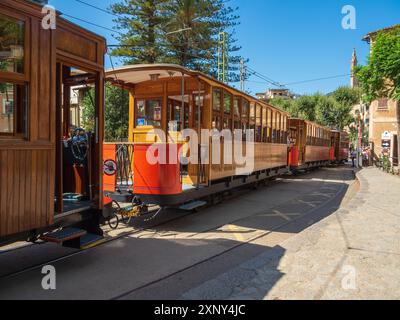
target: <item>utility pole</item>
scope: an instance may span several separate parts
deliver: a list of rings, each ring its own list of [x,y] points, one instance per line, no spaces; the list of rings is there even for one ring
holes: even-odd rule
[[[242,92],[246,91],[245,90],[245,75],[244,60],[245,59],[241,58],[240,63],[240,87]]]
[[[220,32],[219,34],[218,49],[218,80],[225,83],[227,82],[228,61],[227,39],[227,33],[225,32]]]

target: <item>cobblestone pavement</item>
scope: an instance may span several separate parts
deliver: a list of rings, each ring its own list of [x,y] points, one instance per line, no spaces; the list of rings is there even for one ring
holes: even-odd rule
[[[400,299],[400,179],[386,174],[374,168],[361,170],[357,175],[360,185],[360,190],[352,199],[327,218],[283,242],[259,256],[183,294],[182,299],[283,299]]]

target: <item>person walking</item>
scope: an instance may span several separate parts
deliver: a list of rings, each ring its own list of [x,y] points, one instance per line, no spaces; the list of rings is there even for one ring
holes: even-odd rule
[[[354,168],[355,166],[355,160],[357,157],[356,151],[353,149],[351,152],[352,167]]]

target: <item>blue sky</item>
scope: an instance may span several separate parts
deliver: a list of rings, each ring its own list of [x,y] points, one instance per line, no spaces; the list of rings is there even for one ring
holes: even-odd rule
[[[350,64],[352,51],[356,47],[360,63],[365,63],[369,50],[368,45],[361,40],[364,35],[371,31],[400,23],[400,0],[394,0],[230,0],[230,6],[239,8],[240,25],[236,27],[236,35],[238,42],[242,47],[241,55],[250,59],[248,65],[253,69],[277,82],[285,84],[314,79],[348,74],[350,70]],[[62,12],[100,25],[106,28],[112,28],[113,24],[111,15],[92,8],[74,0],[51,0],[48,2]],[[331,92],[339,86],[349,84],[349,77],[337,78],[287,86],[294,92],[300,94],[307,94],[319,91],[325,93]],[[341,23],[344,16],[341,12],[344,5],[353,5],[356,10],[356,30],[344,30]],[[253,93],[265,91],[269,85],[253,75],[246,84],[246,89]],[[68,18],[76,23],[104,36],[110,44],[116,44],[111,31]],[[104,9],[117,0],[82,0]],[[107,58],[107,68],[111,64]]]

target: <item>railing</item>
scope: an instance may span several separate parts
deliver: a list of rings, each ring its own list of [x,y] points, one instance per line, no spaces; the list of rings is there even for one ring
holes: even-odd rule
[[[109,191],[117,189],[127,190],[128,189],[132,189],[133,185],[133,167],[134,147],[134,143],[128,143],[122,142],[120,143],[105,143],[103,153],[103,160],[111,162],[111,168],[109,168],[108,172],[105,172],[104,181],[104,187]],[[114,169],[112,163],[112,162],[115,162]]]
[[[134,143],[116,143],[116,155],[117,171],[117,175],[116,179],[117,187],[121,189],[127,189],[132,188],[133,184],[133,167],[134,147]]]

